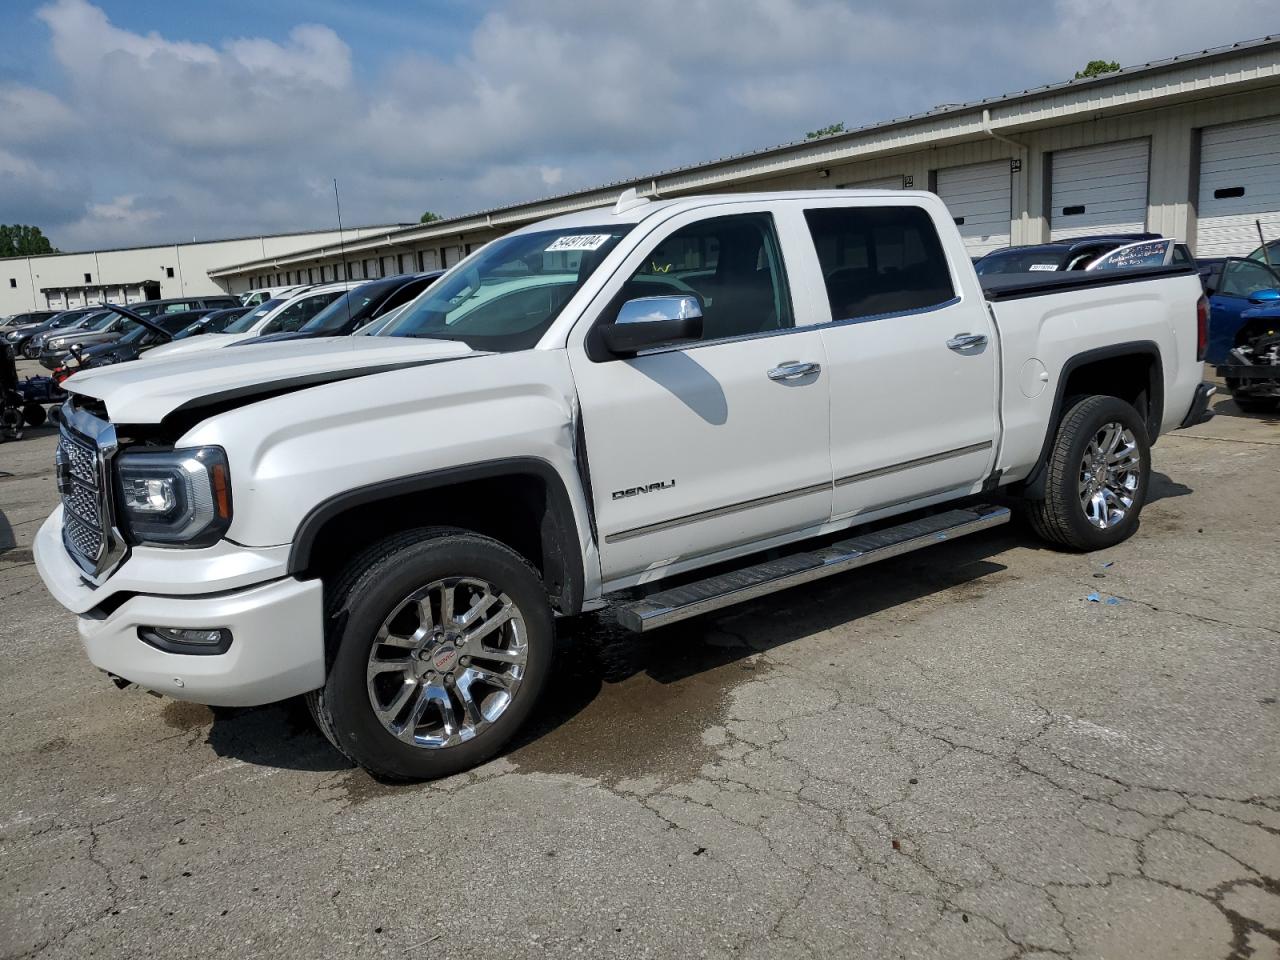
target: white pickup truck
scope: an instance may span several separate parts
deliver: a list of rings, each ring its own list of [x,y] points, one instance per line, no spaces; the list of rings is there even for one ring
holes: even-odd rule
[[[1111,547],[1134,532],[1149,484],[1150,446],[1162,432],[1205,420],[1211,387],[1201,383],[1207,312],[1196,273],[1184,267],[997,278],[984,291],[944,204],[928,193],[836,191],[711,196],[648,202],[626,194],[615,207],[575,213],[523,228],[471,254],[404,309],[381,336],[288,342],[80,372],[68,381],[57,461],[62,504],[37,533],[35,559],[49,591],[75,615],[90,660],[118,681],[210,705],[254,705],[305,694],[324,734],[353,761],[389,778],[428,778],[466,769],[498,751],[529,716],[552,670],[554,618],[612,606],[622,624],[639,632],[1006,522],[1009,508],[986,500],[1020,498],[1042,537],[1073,550]]]

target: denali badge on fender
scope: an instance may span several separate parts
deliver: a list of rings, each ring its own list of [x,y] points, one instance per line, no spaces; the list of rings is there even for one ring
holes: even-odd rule
[[[611,494],[612,500],[617,500],[632,497],[641,494],[673,488],[677,482],[673,479],[668,481],[656,482],[616,491]]]

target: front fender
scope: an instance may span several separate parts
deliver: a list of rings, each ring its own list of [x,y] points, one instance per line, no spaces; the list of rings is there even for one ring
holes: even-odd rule
[[[325,384],[253,402],[212,416],[185,433],[178,446],[216,444],[228,451],[234,516],[226,538],[250,546],[279,546],[298,542],[306,519],[353,492],[391,486],[425,476],[498,461],[526,460],[546,465],[565,493],[585,574],[588,599],[599,575],[587,504],[577,470],[574,439],[576,400],[566,356],[563,350],[533,350],[516,353],[481,355]]]

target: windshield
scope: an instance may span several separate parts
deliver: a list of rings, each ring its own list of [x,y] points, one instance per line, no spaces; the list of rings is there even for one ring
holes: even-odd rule
[[[1249,259],[1267,263],[1273,267],[1280,266],[1280,239],[1269,241],[1264,246],[1260,246],[1251,253],[1248,258]]]
[[[441,278],[377,335],[459,340],[474,349],[505,352],[533,348],[574,293],[634,225],[587,226],[512,235],[493,242]]]
[[[1061,270],[1064,265],[1064,250],[1022,250],[1015,249],[990,253],[981,259],[974,267],[978,275],[1017,273]]]
[[[88,323],[84,325],[85,330],[98,331],[103,330],[113,322],[117,315],[109,311],[94,316]]]
[[[340,296],[309,320],[300,330],[312,334],[339,333],[350,321],[362,322],[365,318],[365,314],[372,312],[373,307],[382,302],[382,296],[389,287],[399,286],[399,283],[382,283],[362,285]]]
[[[247,332],[255,323],[284,303],[284,299],[271,299],[264,302],[256,308],[223,328],[222,333],[233,334]]]

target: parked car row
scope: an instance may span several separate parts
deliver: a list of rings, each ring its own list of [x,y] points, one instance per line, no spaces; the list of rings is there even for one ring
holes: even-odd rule
[[[3,338],[18,354],[39,361],[60,383],[78,370],[139,359],[159,360],[222,348],[310,338],[380,333],[401,308],[419,296],[443,271],[437,271],[358,282],[339,282],[254,289],[243,294],[150,301],[129,306],[129,314],[97,306],[59,312],[33,312],[12,317]],[[1256,250],[1249,257],[1195,260],[1187,246],[1151,233],[1121,233],[1086,236],[997,250],[975,260],[975,272],[982,277],[1105,269],[1144,262],[1197,267],[1206,294],[1209,326],[1207,361],[1219,368],[1237,402],[1247,410],[1280,407],[1280,377],[1270,367],[1280,365],[1274,340],[1280,321],[1280,275],[1267,258],[1280,256],[1280,239]],[[501,284],[490,285],[483,297],[501,296]],[[145,328],[131,315],[160,321]]]
[[[427,288],[443,271],[434,271],[368,281],[312,285],[283,291],[283,295],[267,299],[254,306],[240,305],[211,309],[212,302],[236,301],[232,298],[205,298],[208,305],[192,310],[190,301],[181,301],[182,311],[172,309],[178,301],[154,301],[121,309],[111,306],[87,317],[89,329],[64,331],[56,340],[50,340],[38,356],[59,384],[79,370],[131,361],[145,356],[156,359],[185,355],[235,345],[262,343],[274,340],[345,336],[380,323]]]

